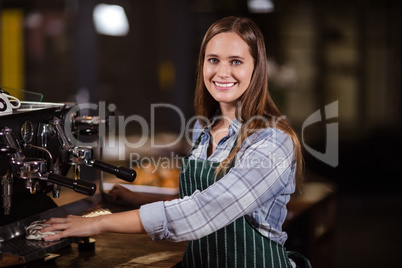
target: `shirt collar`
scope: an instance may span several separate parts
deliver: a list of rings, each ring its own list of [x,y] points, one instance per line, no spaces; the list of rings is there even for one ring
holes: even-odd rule
[[[230,133],[231,129],[235,132],[233,133],[238,133],[240,129],[242,124],[235,118],[236,119],[233,119],[229,126],[229,131]]]
[[[235,118],[231,122],[228,129],[229,133],[229,136],[233,135],[231,134],[236,134],[238,133],[240,129],[242,124]],[[204,127],[204,132],[210,133],[211,128],[215,123],[216,121],[219,117],[219,115],[215,115],[217,116],[214,116],[209,124]]]

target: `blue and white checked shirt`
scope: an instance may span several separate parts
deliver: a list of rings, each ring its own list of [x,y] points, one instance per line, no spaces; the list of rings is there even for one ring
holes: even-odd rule
[[[170,201],[158,202],[145,205],[140,208],[140,215],[143,226],[153,240],[162,240],[181,241],[198,239],[216,231],[243,216],[264,236],[283,245],[287,238],[287,234],[282,231],[282,226],[287,214],[286,205],[295,189],[295,175],[296,163],[293,150],[294,146],[290,137],[282,131],[275,128],[267,128],[259,131],[250,136],[245,140],[236,156],[234,167],[223,177],[204,191],[196,191],[190,196]],[[241,125],[235,118],[230,124],[228,135],[221,140],[212,154],[208,158],[207,151],[210,141],[210,135],[208,129],[203,127],[197,122],[194,127],[193,142],[203,133],[200,145],[192,152],[190,159],[206,160],[220,162],[227,157],[236,139]]]

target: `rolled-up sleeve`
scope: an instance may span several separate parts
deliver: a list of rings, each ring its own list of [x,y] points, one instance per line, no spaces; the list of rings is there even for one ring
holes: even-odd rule
[[[168,239],[167,224],[164,205],[164,202],[161,201],[159,202],[152,203],[141,206],[140,211],[140,218],[145,230],[150,237],[154,240],[164,240]]]

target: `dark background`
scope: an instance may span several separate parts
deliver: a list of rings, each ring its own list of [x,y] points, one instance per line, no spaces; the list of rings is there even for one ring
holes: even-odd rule
[[[199,46],[203,35],[212,22],[224,16],[235,15],[251,17],[259,24],[265,35],[270,66],[270,89],[274,98],[299,134],[304,134],[304,144],[325,154],[327,123],[337,123],[339,128],[338,151],[338,164],[331,166],[313,157],[304,146],[307,180],[311,177],[322,177],[334,183],[338,188],[335,262],[333,267],[400,267],[402,258],[399,252],[402,235],[402,203],[401,138],[402,93],[401,86],[401,2],[397,0],[370,1],[348,0],[333,1],[303,0],[274,1],[275,10],[268,13],[250,13],[246,0],[191,0],[155,0],[141,1],[119,0],[110,1],[82,0],[34,0],[20,1],[2,0],[0,4],[0,12],[16,8],[24,11],[23,48],[24,54],[23,89],[44,93],[44,102],[103,102],[116,104],[118,115],[139,115],[149,122],[151,118],[151,103],[170,103],[180,108],[187,120],[193,115],[192,100],[196,74],[195,70]],[[117,4],[124,8],[130,24],[129,35],[117,37],[97,34],[92,21],[92,11],[97,3]],[[177,113],[170,110],[161,110],[156,113],[156,132],[176,133],[180,127]],[[338,116],[315,124],[303,129],[303,124],[309,115],[338,100]],[[127,128],[127,133],[138,134],[138,125]],[[32,23],[39,16],[40,20]]]

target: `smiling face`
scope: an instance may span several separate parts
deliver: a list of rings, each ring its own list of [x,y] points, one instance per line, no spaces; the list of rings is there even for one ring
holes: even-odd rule
[[[231,32],[217,34],[217,35],[212,38],[206,46],[203,70],[204,83],[207,89],[214,99],[219,102],[220,106],[236,108],[236,101],[241,97],[248,87],[250,83],[254,68],[254,60],[251,55],[248,45],[238,34]]]

